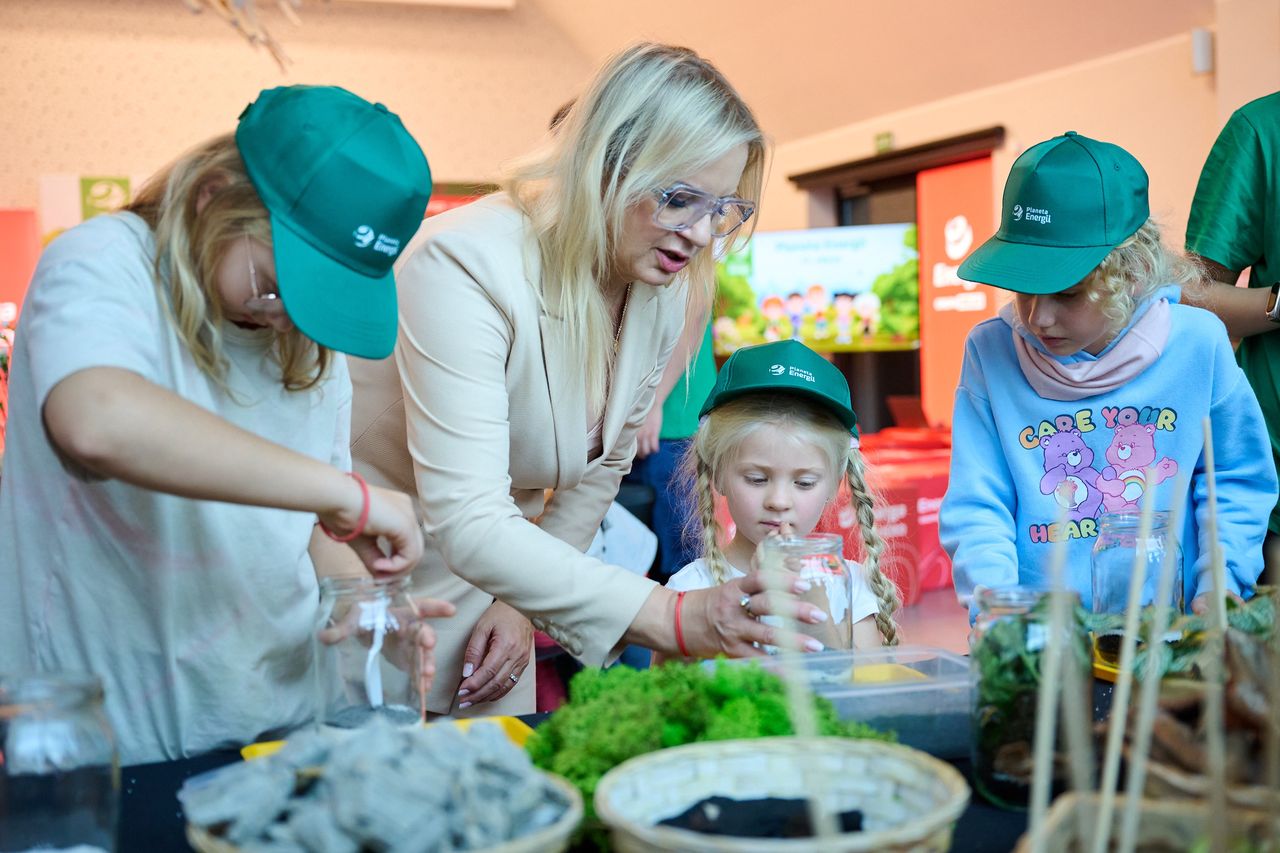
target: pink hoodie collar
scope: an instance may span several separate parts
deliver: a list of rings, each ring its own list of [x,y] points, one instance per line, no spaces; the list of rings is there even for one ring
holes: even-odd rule
[[[1159,358],[1169,335],[1171,323],[1168,298],[1160,297],[1098,357],[1063,361],[1045,352],[1017,317],[1012,302],[1003,306],[998,315],[1012,327],[1014,348],[1024,376],[1036,392],[1047,400],[1072,401],[1112,391],[1128,383]]]

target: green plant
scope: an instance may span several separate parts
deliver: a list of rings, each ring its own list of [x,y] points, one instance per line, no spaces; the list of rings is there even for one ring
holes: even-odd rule
[[[1049,633],[1049,596],[1045,596],[1025,615],[993,619],[977,633],[972,656],[978,671],[974,719],[976,744],[975,775],[985,796],[997,802],[1010,805],[1019,804],[1030,782],[1031,758],[1042,666]],[[1086,613],[1078,604],[1073,610],[1068,627],[1070,642],[1066,651],[1076,656],[1078,672],[1088,672],[1090,663],[1090,653],[1084,628]],[[1076,701],[1080,698],[1068,691],[1065,701]]]

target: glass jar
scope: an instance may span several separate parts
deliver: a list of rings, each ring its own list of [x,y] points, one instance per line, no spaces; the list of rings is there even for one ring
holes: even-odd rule
[[[114,733],[104,713],[102,682],[90,675],[50,674],[23,676],[0,676],[0,851],[58,850],[115,851],[119,796],[119,767]]]
[[[796,598],[815,606],[827,614],[827,620],[818,624],[796,622],[796,631],[819,640],[828,649],[851,649],[853,645],[852,596],[852,579],[842,555],[842,538],[836,534],[811,534],[804,536],[771,536],[764,540],[763,567],[766,571],[784,570],[797,573],[811,584],[811,589]],[[770,616],[761,621],[771,622]]]
[[[376,714],[397,723],[416,723],[422,721],[425,698],[421,689],[419,633],[423,623],[409,593],[409,576],[387,579],[363,578],[327,578],[320,581],[321,602],[316,633],[317,719],[326,724],[346,728],[356,728]]]
[[[1027,806],[1031,788],[1033,747],[1042,667],[1049,637],[1049,598],[1046,592],[1021,587],[979,590],[977,594],[978,614],[970,636],[970,665],[973,682],[973,768],[975,787],[989,801],[1002,808],[1021,809]],[[1075,667],[1064,658],[1061,679],[1063,701],[1078,701],[1086,707],[1081,711],[1087,715],[1092,704],[1088,678],[1088,647],[1084,628],[1073,605],[1064,642],[1075,655]],[[1064,716],[1059,708],[1059,732],[1055,740],[1054,785],[1065,783],[1066,751],[1060,728]]]
[[[1163,562],[1168,551],[1173,550],[1173,579],[1170,598],[1162,603],[1180,613],[1184,605],[1181,547],[1169,529],[1169,512],[1152,512],[1150,536],[1143,542],[1140,538],[1140,514],[1136,512],[1118,512],[1101,514],[1098,535],[1093,545],[1091,563],[1091,611],[1100,614],[1123,614],[1127,608],[1129,583],[1133,573],[1136,555],[1141,549],[1146,566],[1146,577],[1140,593],[1140,606],[1154,605]],[[1123,632],[1117,629],[1100,634],[1095,641],[1098,657],[1105,662],[1116,665]]]

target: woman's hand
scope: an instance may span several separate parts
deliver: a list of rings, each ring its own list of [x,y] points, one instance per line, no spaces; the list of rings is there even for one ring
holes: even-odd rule
[[[646,419],[636,432],[636,439],[637,443],[635,455],[635,459],[642,459],[656,452],[659,448],[660,437],[663,420],[663,409],[660,402],[656,401]]]
[[[795,600],[792,596],[809,591],[811,584],[798,578],[789,579],[789,588],[767,594],[763,578],[759,571],[712,588],[687,592],[682,605],[681,622],[685,645],[692,657],[707,658],[722,654],[732,657],[762,656],[764,645],[787,647],[780,639],[781,631],[757,620],[762,615],[777,615],[769,599],[780,599],[780,605],[792,619],[802,623],[817,624],[826,620],[826,614],[816,606]],[[806,651],[821,651],[823,647],[819,640],[797,635],[794,648]]]
[[[420,560],[424,549],[423,538],[411,497],[402,493],[369,485],[369,514],[362,534],[349,543],[366,567],[374,574],[394,575],[406,572],[414,568]],[[341,535],[354,529],[363,510],[363,493],[359,484],[351,480],[354,502],[348,501],[340,509],[318,516],[326,528]],[[389,550],[385,552],[379,541],[381,536]]]
[[[533,644],[533,630],[530,621],[518,611],[503,602],[495,600],[477,622],[468,642],[464,656],[463,679],[459,686],[460,709],[477,703],[497,701],[512,690],[528,666]]]

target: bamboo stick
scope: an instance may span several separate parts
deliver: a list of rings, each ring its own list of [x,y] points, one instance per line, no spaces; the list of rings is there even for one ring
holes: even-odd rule
[[[794,601],[787,593],[790,586],[788,582],[792,575],[779,554],[762,567],[761,576],[769,609],[781,624],[775,630],[789,713],[797,738],[815,738],[819,736],[814,701],[806,669],[799,651],[807,637],[799,632],[791,607]],[[808,778],[811,784],[806,798],[815,841],[834,839],[838,831],[835,814],[822,806],[821,792],[829,788],[823,784],[826,774],[819,761]]]
[[[1068,539],[1065,534],[1066,508],[1060,507],[1057,527],[1062,533],[1051,554],[1049,579],[1050,585],[1050,604],[1049,623],[1038,688],[1033,748],[1030,832],[1032,853],[1043,853],[1045,846],[1045,818],[1047,813],[1054,763],[1054,743],[1056,731],[1056,713],[1061,679],[1060,674],[1068,610],[1068,600],[1063,590],[1063,568],[1065,564]]]
[[[1094,783],[1094,752],[1090,727],[1091,714],[1085,715],[1083,703],[1070,697],[1064,689],[1061,695],[1061,701],[1064,711],[1070,774],[1071,789],[1083,794],[1092,792]],[[1087,707],[1092,708],[1092,673],[1087,663],[1083,669],[1078,655],[1072,650],[1066,654],[1065,661],[1064,685],[1083,686],[1086,691]],[[1077,837],[1083,841],[1090,837],[1092,824],[1088,815],[1084,809],[1076,809]]]
[[[1112,831],[1116,789],[1132,681],[1132,673],[1141,609],[1142,590],[1146,580],[1146,556],[1151,529],[1156,489],[1148,484],[1143,496],[1128,592],[1117,679],[1115,686],[1101,782],[1101,795],[1096,830],[1093,837],[1092,853],[1104,853],[1109,844]],[[1146,468],[1145,483],[1155,483],[1155,468]]]
[[[1162,644],[1170,622],[1174,565],[1178,548],[1168,547],[1162,560],[1155,598],[1155,608],[1138,705],[1138,715],[1133,734],[1126,791],[1125,807],[1121,822],[1121,836],[1120,851],[1131,851],[1135,848],[1139,818],[1139,812],[1145,781],[1147,763],[1160,683],[1159,666],[1163,651]],[[1189,479],[1181,476],[1174,481],[1175,491],[1170,513],[1170,529],[1176,536],[1181,530],[1188,501]]]
[[[1223,725],[1223,687],[1226,622],[1226,589],[1224,557],[1218,537],[1216,491],[1216,477],[1211,420],[1206,416],[1203,421],[1205,470],[1207,489],[1207,505],[1206,534],[1210,544],[1210,563],[1213,587],[1210,593],[1211,626],[1206,647],[1205,681],[1206,685],[1204,725],[1206,730],[1209,776],[1211,839],[1214,853],[1226,853],[1227,836],[1226,829],[1225,748]]]

